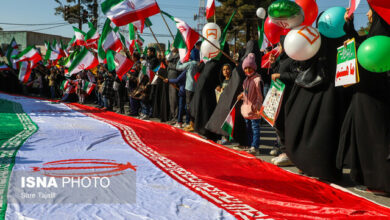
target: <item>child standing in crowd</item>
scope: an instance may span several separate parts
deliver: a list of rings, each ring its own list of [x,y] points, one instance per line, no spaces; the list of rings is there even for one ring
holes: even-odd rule
[[[217,102],[219,101],[219,97],[220,95],[227,86],[229,82],[231,75],[231,66],[228,64],[224,64],[221,71],[222,73],[221,84],[216,87],[216,92]]]
[[[229,83],[231,75],[231,67],[229,64],[225,64],[222,66],[221,73],[221,80],[220,78],[221,84],[216,87],[216,94],[217,104],[220,96]],[[217,143],[222,144],[228,144],[229,142],[228,137],[223,136],[222,139],[217,142]]]
[[[243,83],[243,87],[244,91],[236,98],[239,100],[243,99],[243,103],[241,107],[241,113],[245,120],[248,133],[249,144],[251,142],[251,146],[249,149],[249,153],[253,154],[257,154],[259,150],[260,140],[260,120],[261,118],[260,113],[260,109],[262,105],[263,99],[261,92],[261,78],[259,74],[255,72],[257,66],[255,60],[255,55],[251,52],[243,62],[242,67],[244,70],[246,76],[247,76]]]

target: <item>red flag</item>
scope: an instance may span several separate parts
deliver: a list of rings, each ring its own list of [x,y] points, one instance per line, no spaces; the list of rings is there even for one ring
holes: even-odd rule
[[[359,5],[360,4],[360,0],[351,0],[350,3],[350,8],[348,13],[348,17],[350,17],[355,11]]]
[[[279,47],[274,48],[272,51],[271,51],[264,55],[262,58],[261,64],[261,68],[270,68],[271,66],[271,64],[269,60],[271,54],[273,54],[275,57],[275,59],[279,57],[280,56],[280,52]]]
[[[209,0],[207,1],[206,12],[206,19],[208,19],[214,15],[215,13],[215,0]]]
[[[382,0],[367,0],[369,4],[373,9],[376,12],[389,24],[390,24],[390,1]]]

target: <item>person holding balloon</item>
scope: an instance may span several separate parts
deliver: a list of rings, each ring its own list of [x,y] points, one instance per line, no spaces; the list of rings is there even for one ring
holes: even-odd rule
[[[343,123],[337,161],[337,165],[341,168],[346,163],[351,170],[351,178],[357,183],[365,186],[368,188],[358,188],[365,190],[378,190],[384,192],[390,193],[390,72],[389,74],[390,66],[389,54],[390,48],[390,26],[388,16],[382,9],[376,7],[375,1],[369,1],[370,9],[367,16],[372,25],[367,36],[360,37],[354,28],[353,21],[353,16],[348,17],[346,12],[344,29],[350,39],[354,37],[359,46],[357,55],[359,64],[359,68],[360,82],[353,87],[354,91],[351,103]]]

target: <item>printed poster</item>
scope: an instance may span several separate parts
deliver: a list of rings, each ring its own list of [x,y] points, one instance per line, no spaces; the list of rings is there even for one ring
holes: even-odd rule
[[[280,111],[280,109],[284,92],[285,86],[283,82],[278,79],[275,81],[271,80],[271,86],[269,91],[266,96],[260,111],[261,116],[273,127]]]

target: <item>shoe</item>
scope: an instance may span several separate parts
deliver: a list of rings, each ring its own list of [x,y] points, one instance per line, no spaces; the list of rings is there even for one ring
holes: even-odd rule
[[[259,153],[259,149],[256,148],[252,146],[253,147],[251,147],[246,151],[249,153],[253,155],[257,155]]]
[[[278,156],[280,153],[280,149],[275,147],[270,151],[269,155],[270,154],[272,156]]]
[[[149,120],[150,117],[147,115],[143,115],[143,116],[139,118],[142,120]]]
[[[246,147],[245,146],[237,145],[232,147],[234,148],[232,149],[241,151],[245,150]]]
[[[286,154],[282,154],[278,157],[276,157],[276,158],[273,162],[274,165],[281,167],[292,166],[294,165],[291,160],[290,160]]]
[[[173,126],[179,128],[183,128],[183,124],[181,123],[177,123]]]
[[[194,127],[193,129],[192,125],[190,125],[186,127],[185,126],[184,131],[190,132],[194,131]]]
[[[175,125],[177,122],[177,120],[172,120],[168,122],[168,124],[173,125]]]
[[[100,110],[106,111],[107,109],[108,108],[104,107]]]
[[[187,123],[185,123],[184,122],[183,127],[186,127],[190,125]]]
[[[229,140],[224,137],[222,139],[217,141],[217,143],[222,145],[226,145],[230,143]]]

